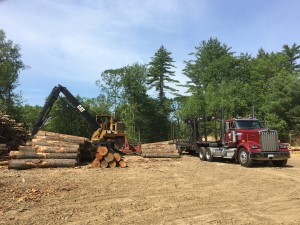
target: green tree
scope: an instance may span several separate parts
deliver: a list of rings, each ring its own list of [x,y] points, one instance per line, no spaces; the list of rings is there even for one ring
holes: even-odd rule
[[[283,45],[283,49],[282,52],[286,55],[291,66],[291,69],[294,70],[298,70],[300,69],[300,65],[296,61],[300,59],[300,45],[298,45],[295,43],[290,47],[287,45]]]
[[[101,78],[96,81],[96,85],[100,88],[100,94],[105,97],[108,102],[114,106],[110,109],[114,112],[115,115],[118,106],[122,100],[121,96],[122,90],[122,86],[121,82],[122,74],[124,73],[124,69],[122,68],[120,69],[108,69],[101,73]]]
[[[236,62],[230,49],[226,44],[222,44],[217,38],[211,38],[207,41],[202,41],[198,47],[195,46],[196,52],[189,54],[195,57],[193,59],[185,62],[186,65],[183,72],[190,80],[187,84],[188,90],[192,95],[190,100],[185,101],[182,107],[192,108],[190,117],[204,115],[216,110],[215,108],[221,108],[221,105],[227,104],[226,98],[228,89],[224,87],[231,76],[231,70],[236,66]],[[183,109],[187,115],[188,110]]]
[[[172,78],[173,77],[175,76],[175,72],[171,69],[176,67],[173,65],[174,61],[172,57],[171,56],[171,52],[168,52],[166,48],[162,45],[159,49],[151,59],[151,61],[149,64],[148,82],[147,82],[150,88],[155,88],[156,91],[158,91],[158,98],[161,106],[162,106],[166,97],[165,95],[167,90],[171,93],[176,93],[177,90],[169,85],[170,84],[178,83],[180,82]]]
[[[2,107],[8,113],[15,117],[20,117],[19,110],[18,110],[21,103],[21,93],[15,93],[15,89],[18,85],[19,74],[21,70],[25,69],[25,64],[21,61],[20,47],[16,44],[15,44],[10,40],[6,40],[5,34],[3,30],[0,30],[0,103]]]
[[[172,110],[172,101],[165,96],[167,91],[172,94],[176,94],[176,89],[170,86],[172,84],[177,84],[180,82],[172,78],[175,76],[175,72],[171,69],[176,67],[173,65],[174,61],[171,56],[171,52],[168,52],[164,46],[161,46],[159,49],[151,59],[151,61],[149,64],[149,69],[147,83],[149,85],[149,89],[155,88],[158,93],[158,101],[156,117],[156,138],[159,142],[159,140],[165,140],[169,138],[170,119],[169,117]]]
[[[116,116],[120,118],[126,125],[126,130],[128,138],[132,141],[137,140],[144,142],[155,141],[156,136],[156,124],[152,121],[156,121],[157,107],[157,101],[148,96],[146,83],[148,70],[146,66],[138,63],[133,64],[121,68],[105,70],[101,75],[101,77],[96,83],[101,87],[102,93],[106,93],[107,98],[117,103],[115,108]],[[115,90],[114,92],[110,90]]]
[[[132,140],[138,140],[147,139],[145,135],[149,129],[147,118],[147,116],[144,111],[145,105],[145,101],[147,101],[149,97],[147,94],[146,83],[147,73],[147,69],[145,65],[135,63],[131,65],[124,67],[121,81],[123,88],[122,99],[123,97],[123,106],[122,108],[124,121],[126,124],[128,137]],[[144,130],[146,132],[140,132]]]
[[[22,117],[21,121],[23,122],[25,126],[28,130],[29,131],[33,130],[32,129],[33,124],[35,123],[38,118],[40,112],[42,107],[37,105],[35,106],[33,106],[26,104],[22,106],[21,107]]]
[[[66,134],[86,137],[89,138],[92,134],[92,130],[88,121],[87,122],[83,116],[74,108],[70,105],[65,97],[57,99],[50,112],[49,117],[50,118],[46,125],[41,129],[45,130]],[[93,115],[91,108],[89,103],[93,102],[93,99],[80,98],[80,96],[76,96],[77,100],[82,103],[87,110]]]

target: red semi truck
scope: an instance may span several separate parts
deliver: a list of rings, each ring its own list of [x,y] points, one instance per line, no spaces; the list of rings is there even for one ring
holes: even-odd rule
[[[281,167],[285,166],[290,155],[287,144],[280,143],[278,139],[278,135],[277,131],[266,128],[263,128],[259,120],[251,118],[249,119],[238,119],[222,120],[221,125],[221,134],[220,140],[212,141],[207,141],[207,137],[204,128],[204,133],[205,141],[202,140],[201,129],[199,129],[201,121],[207,121],[206,119],[198,118],[193,120],[189,120],[188,124],[190,124],[192,128],[191,139],[187,142],[177,142],[177,148],[180,153],[184,150],[194,151],[199,154],[200,159],[204,161],[205,160],[210,162],[217,158],[235,159],[241,165],[247,167],[251,167],[254,161],[272,161],[273,165]]]

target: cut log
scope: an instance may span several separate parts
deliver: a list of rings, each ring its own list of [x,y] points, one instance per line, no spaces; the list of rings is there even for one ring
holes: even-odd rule
[[[32,146],[29,146],[25,145],[27,146],[19,146],[19,150],[26,151],[37,151],[35,150],[39,147]]]
[[[121,155],[118,153],[114,153],[114,155],[113,155],[116,162],[119,162],[121,159]]]
[[[144,153],[143,152],[142,157],[147,158],[180,158],[181,156],[177,153],[155,153],[151,152],[153,153]]]
[[[75,148],[79,148],[79,144],[72,143],[60,141],[42,141],[38,139],[32,139],[32,144],[36,145],[47,146],[57,146],[62,147]]]
[[[95,157],[97,157],[95,158],[101,161],[103,158],[103,157],[100,153],[96,153]]]
[[[38,153],[26,151],[10,151],[9,155],[10,155],[11,158],[26,159],[76,159],[78,158],[78,154],[76,153]]]
[[[108,154],[104,156],[104,160],[108,162],[110,162],[114,160],[114,154],[110,152]]]
[[[127,166],[125,162],[122,160],[118,162],[119,166],[119,167],[124,168]]]
[[[42,137],[43,139],[43,137],[51,139],[52,138],[56,138],[70,140],[76,140],[76,141],[78,140],[83,143],[86,139],[87,138],[77,136],[64,134],[51,132],[45,131],[40,131],[34,136],[37,138]]]
[[[16,169],[21,170],[25,169],[38,168],[47,168],[66,167],[75,167],[77,163],[78,162],[74,159],[18,159],[16,160],[10,160],[9,163],[8,168],[11,169]]]
[[[105,146],[100,146],[97,148],[97,152],[101,154],[103,156],[105,156],[108,152],[108,148]]]
[[[79,151],[77,147],[75,148],[62,147],[48,146],[40,146],[36,145],[37,149],[36,151],[42,153],[77,153]]]
[[[10,161],[0,161],[0,166],[7,166],[9,162]]]
[[[111,168],[115,168],[117,164],[115,161],[111,161],[110,163],[109,161],[109,167]]]
[[[33,140],[37,140],[42,142],[45,141],[61,141],[71,143],[84,143],[85,139],[83,138],[71,137],[55,136],[35,136]]]
[[[6,151],[9,149],[6,147],[1,147],[0,145],[0,151],[3,151],[1,150]]]
[[[101,161],[100,166],[102,168],[107,168],[108,166],[108,162],[106,160],[102,160],[104,161]]]
[[[100,166],[100,161],[98,159],[94,159],[94,161],[92,163],[92,168],[99,168]]]

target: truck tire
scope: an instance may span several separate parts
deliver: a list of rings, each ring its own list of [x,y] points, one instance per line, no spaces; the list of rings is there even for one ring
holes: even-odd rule
[[[205,153],[205,157],[208,162],[213,162],[214,159],[210,148],[206,148]]]
[[[206,151],[204,147],[201,147],[199,150],[199,156],[200,160],[205,161],[206,159]]]
[[[272,161],[273,165],[277,167],[285,167],[287,163],[287,159],[285,160],[276,160]]]
[[[238,159],[241,166],[247,167],[251,167],[253,163],[253,161],[254,160],[250,159],[249,153],[243,148],[241,148],[239,152]]]

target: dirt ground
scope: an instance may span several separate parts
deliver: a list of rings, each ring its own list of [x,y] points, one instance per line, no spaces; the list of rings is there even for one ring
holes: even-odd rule
[[[245,168],[233,162],[201,162],[198,157],[186,155],[179,159],[145,159],[138,156],[126,156],[128,167],[124,169],[120,168],[108,169],[92,169],[89,165],[68,169],[36,169],[21,171],[9,170],[5,167],[0,167],[0,224],[115,224],[276,224],[300,224],[300,154],[293,154],[286,168],[273,167],[269,165],[257,165],[252,168]]]

